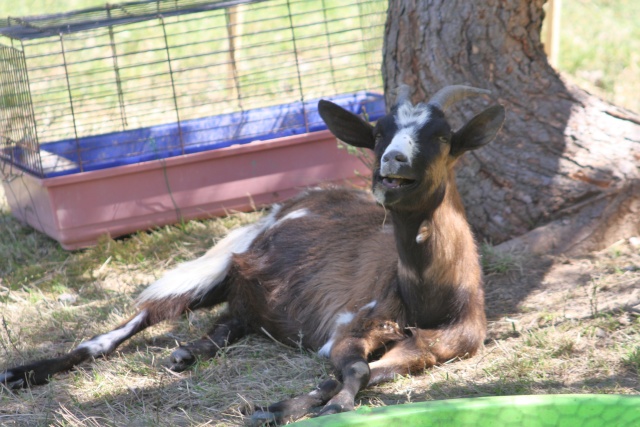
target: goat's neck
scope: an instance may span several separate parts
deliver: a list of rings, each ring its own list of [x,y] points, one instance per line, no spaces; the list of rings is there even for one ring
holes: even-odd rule
[[[448,315],[442,312],[447,311],[449,307],[430,306],[435,301],[442,301],[454,298],[453,294],[470,285],[480,277],[477,250],[470,230],[453,176],[449,182],[436,191],[431,203],[425,203],[422,209],[409,212],[392,212],[398,256],[398,281],[399,291],[407,309],[407,323],[425,327]],[[415,240],[422,229],[424,239],[420,244]]]

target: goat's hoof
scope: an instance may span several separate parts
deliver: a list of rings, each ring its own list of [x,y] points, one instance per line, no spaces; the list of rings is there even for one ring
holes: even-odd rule
[[[256,410],[252,415],[250,420],[248,424],[251,427],[258,427],[270,425],[277,425],[281,424],[282,419],[278,414],[263,410]]]
[[[10,369],[0,373],[0,384],[1,384],[12,390],[16,390],[24,388],[28,388],[30,384],[26,379],[27,372],[23,372],[19,367],[14,369]]]
[[[344,390],[335,395],[331,400],[330,399],[327,403],[321,410],[317,416],[321,416],[345,412],[351,411],[355,408],[354,397],[351,393],[345,393]]]
[[[181,372],[185,370],[194,364],[197,360],[195,355],[186,347],[180,346],[170,355],[170,364],[169,369],[176,372]]]
[[[328,404],[322,408],[322,409],[318,414],[317,416],[322,416],[340,413],[345,411],[345,410],[341,405],[337,404],[333,403],[335,404]]]

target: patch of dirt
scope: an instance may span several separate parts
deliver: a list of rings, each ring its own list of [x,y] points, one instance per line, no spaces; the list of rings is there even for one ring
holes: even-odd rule
[[[595,316],[620,312],[640,313],[640,247],[634,246],[627,240],[617,243],[609,248],[583,257],[545,256],[521,255],[521,272],[502,275],[490,275],[485,279],[487,292],[487,312],[489,317],[494,319],[502,315],[516,314],[524,322],[545,314],[552,314],[567,319],[587,319]]]

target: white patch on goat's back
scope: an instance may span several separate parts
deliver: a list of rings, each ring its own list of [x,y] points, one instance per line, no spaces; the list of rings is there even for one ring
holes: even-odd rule
[[[291,212],[290,212],[281,218],[276,221],[271,227],[272,228],[278,227],[280,225],[284,222],[288,220],[291,220],[301,218],[305,216],[309,215],[309,213],[308,209],[304,208],[293,211]]]
[[[132,332],[136,329],[146,316],[146,311],[142,311],[127,323],[121,327],[112,331],[95,337],[78,345],[77,349],[88,349],[91,356],[97,357],[110,352],[123,340],[131,336]]]
[[[157,300],[180,295],[191,294],[193,299],[200,297],[223,281],[229,270],[233,254],[238,254],[246,252],[255,239],[264,231],[275,223],[275,218],[281,209],[280,205],[274,205],[269,215],[254,223],[234,230],[222,239],[202,256],[197,259],[183,263],[168,272],[142,292],[138,298],[138,304],[148,301]]]

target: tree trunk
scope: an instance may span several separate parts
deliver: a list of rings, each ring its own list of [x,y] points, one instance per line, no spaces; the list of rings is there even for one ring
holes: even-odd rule
[[[573,253],[599,249],[621,238],[640,234],[640,117],[634,113],[606,103],[563,80],[548,63],[540,38],[544,0],[390,0],[386,30],[383,70],[388,104],[394,100],[396,86],[403,81],[413,88],[413,101],[422,101],[447,84],[466,84],[491,90],[491,99],[472,99],[454,107],[449,115],[455,128],[487,106],[496,103],[503,104],[508,112],[505,125],[496,141],[481,149],[464,155],[458,170],[458,183],[465,202],[469,219],[479,239],[499,243],[520,236],[508,245],[525,245],[537,252],[547,251]]]

